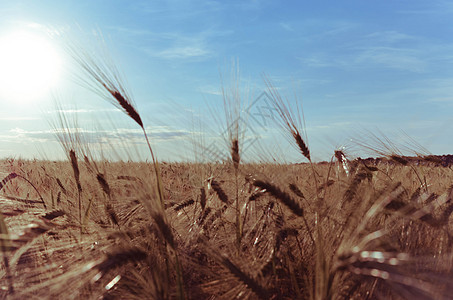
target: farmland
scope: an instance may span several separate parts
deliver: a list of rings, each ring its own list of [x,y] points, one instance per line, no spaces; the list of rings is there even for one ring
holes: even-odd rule
[[[151,163],[92,161],[88,159],[77,162],[78,180],[71,162],[59,162],[9,159],[2,162],[4,177],[13,173],[3,183],[1,207],[4,222],[2,226],[2,298],[99,298],[206,299],[210,298],[231,299],[326,299],[425,298],[448,299],[451,289],[452,256],[451,251],[452,173],[449,168],[434,166],[418,166],[386,163],[368,164],[363,161],[348,161],[348,175],[341,163],[285,165],[273,164],[245,164],[235,167],[233,161],[219,164],[159,163],[159,180]]]

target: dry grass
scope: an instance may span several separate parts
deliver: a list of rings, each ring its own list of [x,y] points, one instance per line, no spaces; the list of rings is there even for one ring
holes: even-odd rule
[[[453,219],[453,174],[451,169],[437,166],[435,157],[420,154],[417,158],[425,163],[416,165],[384,138],[375,146],[365,142],[365,147],[389,158],[373,165],[360,159],[352,161],[340,150],[332,151],[331,163],[317,164],[313,162],[300,114],[291,109],[267,80],[269,91],[280,118],[279,123],[287,136],[309,163],[305,164],[247,164],[242,158],[243,131],[236,118],[240,115],[241,102],[237,88],[231,94],[223,92],[228,132],[227,149],[231,155],[222,163],[158,163],[151,148],[142,119],[111,65],[99,65],[84,52],[75,52],[71,53],[98,90],[142,128],[153,164],[94,160],[80,132],[74,131],[65,117],[60,115],[57,136],[68,156],[67,162],[8,160],[1,161],[0,171],[4,173],[0,188],[0,247],[2,259],[0,266],[0,298],[9,299],[320,299],[451,299],[453,294]]]
[[[451,222],[452,204],[450,183],[453,179],[450,168],[424,167],[424,172],[431,183],[429,194],[421,191],[409,167],[383,163],[373,167],[388,173],[373,172],[364,182],[360,167],[350,179],[339,169],[339,174],[329,169],[329,165],[312,165],[320,177],[342,178],[323,189],[325,205],[317,206],[318,191],[299,174],[307,174],[313,168],[309,165],[241,165],[249,172],[260,169],[260,174],[268,174],[266,180],[252,180],[246,176],[240,176],[240,202],[243,232],[239,249],[237,245],[235,203],[220,201],[218,191],[206,195],[204,188],[188,183],[187,178],[202,173],[202,169],[211,169],[216,178],[222,178],[221,189],[225,196],[236,194],[233,166],[196,164],[162,164],[161,169],[167,206],[163,211],[146,207],[155,187],[146,183],[148,178],[155,178],[146,163],[104,163],[106,177],[90,172],[86,166],[79,166],[82,189],[82,212],[91,207],[81,235],[78,219],[78,193],[71,163],[11,160],[2,162],[2,169],[25,176],[36,185],[50,208],[51,195],[65,187],[66,191],[48,212],[41,205],[13,200],[2,200],[3,219],[9,235],[2,232],[2,241],[10,243],[2,252],[5,258],[1,272],[3,279],[11,278],[9,288],[7,279],[3,281],[2,297],[18,298],[96,298],[103,297],[168,299],[179,297],[194,299],[216,297],[224,299],[299,298],[326,299],[372,298],[449,299],[452,288]],[[5,183],[3,194],[22,199],[37,197],[36,192],[23,183],[12,181]],[[292,178],[300,178],[289,185],[284,182]],[[116,284],[107,285],[115,278]]]

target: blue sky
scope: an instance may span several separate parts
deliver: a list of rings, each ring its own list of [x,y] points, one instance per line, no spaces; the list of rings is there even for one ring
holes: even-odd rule
[[[380,131],[398,142],[403,131],[434,154],[453,153],[453,25],[453,2],[446,1],[193,1],[2,1],[0,5],[0,34],[37,24],[50,27],[73,36],[84,35],[79,44],[87,48],[95,48],[95,38],[89,36],[93,30],[100,30],[106,39],[109,52],[125,79],[125,85],[132,95],[152,137],[159,156],[163,159],[192,158],[190,137],[205,145],[220,143],[222,104],[221,87],[228,89],[231,84],[230,72],[234,65],[239,65],[241,94],[245,102],[251,103],[266,90],[263,74],[269,77],[280,93],[292,101],[295,93],[303,104],[308,142],[315,160],[328,160],[336,147],[352,144],[348,140],[365,138],[367,131]],[[75,68],[62,50],[63,68],[59,82],[52,90],[29,105],[14,103],[3,96],[0,100],[4,108],[0,115],[0,156],[56,158],[63,156],[46,120],[55,118],[54,98],[59,98],[69,117],[76,118],[86,134],[107,144],[123,143],[116,147],[134,155],[127,145],[134,145],[140,153],[144,144],[135,125],[106,101],[76,84],[68,74]],[[261,151],[292,161],[302,160],[295,150],[289,148],[279,129],[271,122],[259,123]],[[367,156],[352,146],[358,155]],[[255,109],[267,106],[263,101]]]

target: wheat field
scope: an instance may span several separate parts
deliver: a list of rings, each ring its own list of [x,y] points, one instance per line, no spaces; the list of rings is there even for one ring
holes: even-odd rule
[[[452,175],[449,168],[425,166],[414,170],[410,167],[385,163],[369,166],[359,162],[349,177],[336,164],[270,165],[241,165],[237,181],[233,164],[196,164],[184,163],[160,164],[161,179],[165,201],[160,202],[153,168],[145,163],[80,162],[78,181],[74,176],[73,167],[70,162],[12,160],[2,161],[2,169],[11,174],[20,174],[34,184],[40,195],[25,181],[11,175],[3,180],[2,213],[2,298],[80,298],[171,299],[176,298],[199,299],[380,299],[448,299],[451,295],[451,188],[448,184]],[[414,172],[422,172],[429,183],[425,189],[417,180]],[[318,189],[313,188],[313,178],[318,181]],[[82,211],[79,215],[79,186]]]
[[[266,79],[279,119],[281,129],[301,155],[302,164],[266,163],[251,163],[243,160],[241,131],[236,117],[240,111],[234,98],[225,97],[228,135],[228,156],[216,163],[162,162],[155,155],[140,114],[116,76],[82,54],[72,53],[86,75],[108,100],[140,127],[149,150],[150,162],[125,162],[96,159],[79,133],[70,130],[64,115],[57,121],[64,129],[56,134],[67,155],[67,161],[6,159],[1,162],[0,245],[2,258],[0,266],[0,296],[4,299],[325,299],[451,299],[453,294],[453,254],[452,249],[453,173],[450,167],[442,167],[438,157],[420,154],[410,158],[402,155],[383,139],[364,145],[384,158],[379,160],[353,159],[340,149],[332,149],[332,160],[322,163],[314,163],[301,120]]]

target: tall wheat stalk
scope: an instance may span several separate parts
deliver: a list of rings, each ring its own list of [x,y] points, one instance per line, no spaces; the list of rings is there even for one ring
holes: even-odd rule
[[[177,293],[179,299],[185,299],[182,281],[182,269],[179,258],[177,246],[174,242],[173,234],[164,209],[165,203],[162,180],[158,161],[155,156],[149,140],[147,132],[141,117],[132,99],[122,83],[122,79],[118,71],[113,63],[107,60],[107,54],[104,54],[104,59],[97,59],[93,56],[89,55],[87,52],[73,46],[69,46],[68,50],[73,58],[93,84],[86,79],[81,79],[89,87],[126,114],[142,129],[152,160],[155,174],[159,201],[158,203],[160,207],[156,208],[150,206],[148,202],[146,206],[151,216],[156,223],[164,239],[165,249],[164,256],[169,257],[173,251],[174,261],[178,286]],[[166,258],[167,279],[171,278],[169,260]],[[171,249],[168,249],[168,244]]]
[[[152,160],[158,184],[158,192],[160,201],[163,206],[164,198],[158,162],[155,156],[149,140],[147,132],[141,117],[134,102],[122,83],[122,77],[113,63],[108,60],[108,54],[104,53],[103,59],[97,58],[80,48],[73,45],[68,45],[68,51],[72,57],[85,73],[92,81],[86,79],[79,76],[80,80],[90,89],[99,94],[105,99],[122,111],[128,116],[142,129]]]
[[[227,90],[222,80],[222,92],[227,134],[227,144],[229,149],[230,157],[234,169],[235,179],[235,205],[236,239],[238,250],[240,248],[243,232],[243,228],[239,197],[239,179],[241,156],[241,149],[244,138],[245,126],[242,114],[242,108],[243,102],[240,88],[239,73],[239,67],[237,64],[232,66],[231,83],[232,83],[231,87]]]

